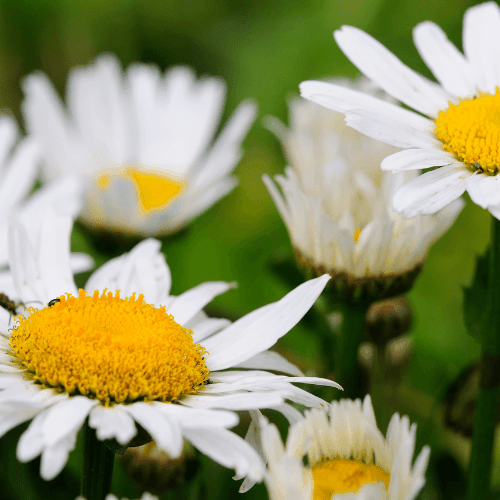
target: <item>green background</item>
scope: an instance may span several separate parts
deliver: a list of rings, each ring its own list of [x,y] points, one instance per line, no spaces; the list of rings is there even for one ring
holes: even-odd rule
[[[251,97],[259,103],[259,115],[244,143],[245,155],[235,171],[240,184],[233,192],[178,235],[164,241],[163,248],[173,274],[173,293],[178,294],[206,280],[238,281],[240,287],[215,300],[211,308],[233,319],[283,296],[291,288],[272,271],[271,260],[293,255],[287,233],[261,180],[261,174],[282,172],[286,162],[276,138],[262,126],[262,117],[272,114],[287,122],[287,98],[297,94],[300,81],[341,75],[354,76],[358,73],[336,46],[331,31],[349,23],[369,32],[413,68],[432,78],[412,43],[411,30],[420,21],[431,20],[439,24],[460,49],[463,12],[473,3],[457,0],[446,2],[427,0],[330,1],[322,0],[191,0],[179,1],[157,0],[142,1],[130,0],[1,0],[0,5],[0,108],[17,116],[20,123],[21,79],[34,70],[44,70],[63,96],[68,69],[76,65],[86,64],[102,52],[114,52],[125,66],[134,61],[154,62],[164,69],[173,64],[189,64],[198,74],[219,75],[227,81],[228,91],[224,121],[244,98]],[[413,353],[404,382],[405,406],[399,409],[419,424],[418,449],[427,442],[434,447],[428,483],[420,498],[460,498],[463,475],[463,458],[467,453],[467,441],[442,430],[439,425],[440,401],[447,387],[464,367],[478,358],[478,345],[466,335],[461,310],[462,288],[472,280],[475,256],[485,250],[489,236],[489,214],[468,201],[465,208],[452,229],[432,247],[422,272],[409,296],[414,310]],[[15,460],[15,444],[22,429],[16,429],[0,440],[0,497],[16,499],[73,498],[77,495],[80,460],[77,450],[71,456],[68,468],[50,484],[38,477],[38,459],[24,466]],[[301,324],[278,343],[278,348],[311,374],[322,374],[316,333]],[[231,472],[207,463],[211,484],[206,498],[237,497],[237,484],[231,481]],[[75,228],[72,249],[91,253],[99,266],[110,257],[96,251],[84,231]],[[135,498],[140,491],[117,465],[112,492]],[[262,485],[241,498],[267,498]]]

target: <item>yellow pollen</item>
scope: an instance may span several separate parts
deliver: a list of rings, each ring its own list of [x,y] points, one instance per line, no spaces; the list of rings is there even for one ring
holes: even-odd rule
[[[354,238],[354,242],[357,242],[359,239],[361,232],[361,231],[362,230],[359,229],[355,230],[353,237]]]
[[[30,309],[30,316],[19,316],[17,328],[13,329],[10,341],[12,352],[22,366],[28,370],[28,375],[39,384],[75,395],[80,394],[100,401],[107,406],[113,403],[131,403],[137,401],[174,401],[184,394],[192,394],[201,388],[208,379],[209,372],[204,363],[205,348],[193,343],[191,331],[182,327],[166,312],[165,307],[158,308],[143,302],[143,294],[121,300],[119,293],[103,292],[101,297],[96,290],[92,297],[86,295],[85,291],[80,289],[78,297],[62,296],[55,305],[37,311]]]
[[[499,147],[500,135],[500,93],[497,87],[495,95],[480,93],[477,97],[464,99],[458,104],[450,104],[446,111],[440,111],[435,121],[437,138],[442,142],[445,150],[455,155],[457,159],[465,163],[471,171],[479,170],[490,175],[496,175],[500,169],[500,151]]]
[[[363,462],[345,459],[333,459],[313,466],[312,470],[314,487],[313,500],[330,500],[333,494],[356,492],[365,484],[374,482],[383,481],[386,488],[388,488],[390,479],[390,474],[384,471],[381,467],[377,466],[372,463],[368,464]]]
[[[97,183],[99,187],[100,188],[105,190],[106,189],[109,187],[109,174],[104,173],[104,174],[99,175],[97,178]]]
[[[133,168],[128,168],[127,173],[133,182],[137,190],[141,208],[143,211],[148,212],[165,208],[169,204],[184,190],[184,182],[168,177],[164,174],[154,173]]]

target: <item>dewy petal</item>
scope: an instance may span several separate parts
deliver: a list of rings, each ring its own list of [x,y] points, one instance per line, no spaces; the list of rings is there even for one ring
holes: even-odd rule
[[[366,110],[353,110],[345,113],[345,120],[347,125],[372,138],[400,148],[421,148],[426,149],[437,148],[441,148],[442,144],[436,139],[434,134],[427,131],[422,131],[407,124],[401,123],[390,117],[385,116],[378,113]]]
[[[381,169],[395,172],[407,170],[417,170],[435,167],[448,165],[455,161],[452,155],[444,151],[429,150],[421,149],[407,149],[396,153],[385,158],[381,163]]]
[[[220,370],[234,366],[271,347],[280,338],[296,325],[317,299],[331,277],[326,274],[320,277],[306,282],[299,286],[269,308],[266,313],[244,328],[238,331],[234,328],[237,322],[230,327],[206,340],[203,345],[209,353],[206,357],[206,366],[211,371]]]
[[[393,202],[394,210],[402,214],[407,219],[420,215],[434,214],[462,195],[466,188],[466,180],[473,174],[461,163],[455,163],[425,173],[406,183],[398,189],[394,195]]]
[[[437,79],[449,93],[455,96],[464,98],[474,96],[478,88],[475,76],[475,71],[459,50],[451,43],[441,28],[433,22],[427,21],[416,26],[413,31],[414,42],[422,58]]]
[[[379,42],[362,30],[349,26],[344,26],[339,30],[335,31],[334,36],[340,48],[351,61],[356,66],[368,77],[388,93],[408,106],[428,116],[433,117],[437,116],[437,111],[448,108],[448,101],[451,96],[440,87],[426,79],[406,66]]]
[[[125,445],[136,435],[136,428],[132,417],[118,405],[109,408],[99,405],[91,410],[89,417],[89,426],[96,430],[97,438],[102,441],[115,438],[120,444]]]
[[[184,434],[185,438],[195,447],[210,458],[224,466],[230,468],[234,468],[238,477],[242,477],[249,476],[257,481],[261,481],[264,473],[264,463],[253,447],[240,437],[232,432],[225,429],[211,429],[207,430],[199,429],[185,429]]]
[[[478,173],[477,171],[471,176],[467,180],[466,188],[473,202],[485,209],[489,208],[493,206],[500,205],[500,176],[490,176],[483,173]]]
[[[480,90],[484,92],[494,93],[497,86],[500,86],[500,10],[498,6],[495,2],[488,2],[469,8],[464,15],[463,40],[464,51],[475,72]]]
[[[433,131],[435,127],[434,122],[414,112],[382,100],[365,93],[341,86],[333,83],[318,81],[304,81],[299,86],[302,98],[310,100],[330,109],[344,113],[354,110],[360,109],[375,112],[392,118],[405,126],[410,126],[418,130],[429,132]]]

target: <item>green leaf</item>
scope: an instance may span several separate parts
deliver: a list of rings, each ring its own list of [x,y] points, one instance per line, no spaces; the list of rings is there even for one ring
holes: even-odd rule
[[[463,287],[464,294],[463,297],[463,313],[465,325],[468,333],[482,344],[483,335],[487,326],[487,292],[488,280],[489,258],[489,248],[483,256],[478,256],[476,260],[475,274],[472,283],[469,287]]]

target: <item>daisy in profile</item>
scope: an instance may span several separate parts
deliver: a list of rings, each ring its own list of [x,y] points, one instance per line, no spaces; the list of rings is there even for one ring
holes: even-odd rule
[[[107,54],[96,59],[92,64],[71,70],[67,81],[65,109],[55,89],[45,74],[35,73],[26,78],[23,85],[25,97],[22,107],[27,130],[39,141],[43,163],[43,178],[48,181],[69,175],[80,176],[85,186],[85,201],[80,217],[83,222],[93,228],[141,236],[168,234],[181,228],[206,210],[233,189],[237,181],[230,174],[241,157],[241,143],[254,119],[256,107],[252,101],[246,101],[241,104],[215,139],[225,96],[225,84],[220,78],[206,77],[198,79],[189,67],[175,67],[162,74],[155,65],[132,64],[124,74],[115,56]]]
[[[68,242],[71,220],[48,209],[39,230],[38,246],[33,248],[20,223],[11,227],[12,270],[19,297],[22,301],[37,300],[48,306],[18,318],[16,327],[9,330],[6,314],[0,308],[0,436],[24,421],[32,421],[18,442],[17,453],[19,461],[27,462],[41,454],[41,477],[51,480],[61,471],[75,445],[78,432],[85,422],[86,435],[95,430],[95,443],[112,440],[120,447],[137,446],[154,439],[158,447],[174,458],[181,454],[184,439],[219,464],[236,469],[237,476],[262,480],[263,464],[255,451],[245,440],[228,430],[238,422],[237,410],[273,408],[290,413],[285,400],[316,407],[325,405],[324,401],[293,385],[297,382],[337,386],[334,382],[303,376],[296,367],[277,354],[266,350],[293,327],[311,307],[329,279],[327,275],[306,282],[277,302],[258,309],[231,324],[227,320],[207,318],[201,309],[216,296],[232,288],[233,284],[221,282],[204,283],[176,297],[170,295],[171,276],[157,240],[149,239],[140,243],[129,253],[108,262],[90,277],[85,290],[76,288],[69,266]],[[288,373],[292,376],[274,374],[266,370]]]
[[[464,15],[463,38],[464,55],[449,41],[445,33],[433,22],[423,22],[414,29],[414,41],[418,51],[438,82],[431,81],[407,67],[381,44],[363,31],[350,26],[344,26],[333,34],[337,43],[350,60],[369,78],[396,99],[415,111],[409,110],[339,85],[314,81],[303,82],[300,86],[302,96],[328,108],[343,112],[348,125],[367,135],[403,150],[386,157],[381,164],[382,170],[403,171],[438,167],[407,182],[394,194],[394,209],[408,218],[421,214],[433,214],[460,197],[466,189],[476,204],[489,210],[494,217],[500,220],[500,191],[499,187],[500,153],[498,146],[500,127],[498,116],[500,108],[500,9],[496,3],[488,2],[468,9]]]
[[[318,274],[329,273],[338,289],[350,297],[361,289],[379,299],[407,291],[420,271],[430,246],[452,225],[464,203],[459,199],[437,214],[406,220],[392,209],[392,196],[402,184],[416,177],[416,172],[403,172],[393,175],[379,170],[383,158],[396,152],[396,148],[371,139],[346,126],[341,113],[333,113],[311,102],[298,98],[290,101],[290,128],[275,119],[268,119],[267,125],[280,139],[289,162],[284,175],[276,175],[276,184],[265,174],[263,179],[287,227],[298,261]],[[358,81],[341,80],[340,84],[349,92],[363,91],[378,98],[387,105],[392,101],[384,92],[362,79]]]
[[[394,414],[390,422],[385,439],[377,426],[370,398],[367,394],[362,404],[360,400],[344,400],[333,402],[329,409],[314,409],[306,412],[305,417],[290,427],[285,447],[276,427],[262,417],[260,421],[260,438],[261,450],[268,463],[265,478],[270,500],[414,500],[424,484],[430,449],[425,445],[412,467],[416,435],[416,424],[410,425],[408,417]],[[306,457],[308,466],[303,464]]]

